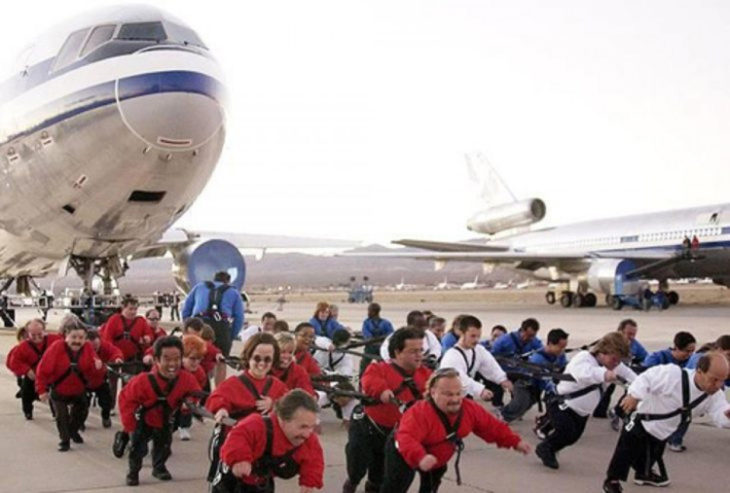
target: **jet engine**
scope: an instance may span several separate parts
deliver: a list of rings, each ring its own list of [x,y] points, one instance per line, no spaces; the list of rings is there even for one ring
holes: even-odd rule
[[[623,295],[632,295],[638,293],[641,286],[638,278],[627,279],[625,275],[636,268],[636,266],[633,261],[624,259],[607,259],[595,261],[591,265],[587,274],[587,280],[589,285],[592,290],[608,294]]]
[[[178,287],[187,292],[196,284],[203,281],[212,281],[215,273],[221,271],[227,271],[231,277],[231,285],[241,291],[245,282],[246,267],[244,259],[237,247],[228,241],[216,239],[200,241],[178,251],[173,251],[173,273],[175,281]]]
[[[486,209],[477,213],[468,220],[467,227],[470,231],[487,234],[494,234],[507,229],[533,224],[543,219],[546,213],[546,205],[540,198],[531,198]]]

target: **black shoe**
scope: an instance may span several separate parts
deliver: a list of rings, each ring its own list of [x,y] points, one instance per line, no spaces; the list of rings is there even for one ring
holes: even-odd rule
[[[84,441],[82,437],[79,433],[80,432],[73,432],[75,433],[71,434],[71,440],[75,443],[80,444],[84,443]]]
[[[373,483],[368,480],[366,480],[365,487],[365,492],[368,493],[379,493],[380,490],[380,486]]]
[[[107,417],[108,418],[102,418],[102,422],[103,428],[110,428],[112,425],[111,419]]]
[[[131,472],[131,471],[127,473],[126,480],[126,485],[129,486],[138,486],[139,484],[139,477],[138,472]]]
[[[24,413],[25,419],[31,421],[29,420],[33,420],[33,416],[32,413]]]
[[[130,438],[129,434],[123,431],[116,431],[114,439],[112,449],[114,456],[118,458],[122,458]]]
[[[169,471],[163,466],[162,468],[152,470],[152,476],[162,481],[167,481],[172,479],[172,477]]]
[[[603,493],[622,493],[623,491],[622,487],[619,481],[613,481],[606,479],[603,484]]]
[[[641,474],[637,472],[634,477],[634,483],[638,485],[648,485],[658,487],[664,487],[669,485],[670,481],[668,477],[659,475],[651,471],[647,475]]]
[[[60,441],[58,445],[58,451],[61,452],[69,451],[70,449],[70,443],[67,441]]]
[[[559,464],[556,457],[554,452],[543,441],[535,448],[535,452],[545,466],[554,469],[559,469]]]
[[[344,483],[342,487],[342,493],[356,493],[356,486],[352,484],[350,480],[348,478]]]

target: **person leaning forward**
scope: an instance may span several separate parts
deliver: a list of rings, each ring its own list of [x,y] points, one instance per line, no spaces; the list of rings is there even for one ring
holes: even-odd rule
[[[186,398],[196,399],[190,395],[201,390],[200,386],[192,374],[181,370],[183,351],[182,341],[173,335],[157,339],[154,346],[154,366],[151,371],[136,375],[122,390],[119,396],[120,417],[125,432],[131,435],[131,444],[129,454],[129,469],[126,479],[127,486],[135,486],[139,484],[139,472],[142,467],[143,458],[148,454],[148,441],[153,440],[152,458],[153,466],[152,475],[162,481],[173,479],[166,467],[166,462],[171,453],[172,427],[174,416]]]
[[[463,445],[463,438],[473,432],[488,443],[495,443],[502,448],[510,448],[527,455],[531,450],[530,445],[513,432],[507,424],[496,418],[472,400],[463,398],[460,373],[452,368],[442,368],[433,373],[428,381],[426,399],[416,403],[405,412],[396,430],[389,436],[385,448],[385,473],[380,493],[407,493],[417,470],[421,477],[419,493],[436,493],[447,468],[447,463],[453,455],[457,454],[455,465],[457,484],[461,484],[459,460]]]
[[[730,428],[730,406],[721,390],[730,369],[726,356],[720,352],[713,351],[701,357],[696,370],[686,370],[674,365],[661,365],[653,367],[638,376],[629,388],[621,406],[626,413],[632,413],[628,422],[623,428],[610,463],[602,490],[607,493],[619,493],[623,491],[620,481],[626,481],[630,468],[635,470],[634,482],[639,485],[666,486],[670,483],[663,461],[663,454],[666,443],[672,433],[692,420],[692,416],[708,415],[718,427]],[[660,467],[658,475],[653,469],[654,463]]]
[[[317,422],[318,407],[312,396],[299,388],[289,392],[276,403],[274,412],[267,416],[256,414],[249,415],[232,428],[221,449],[221,467],[213,482],[212,493],[274,493],[274,477],[289,479],[299,474],[300,493],[308,493],[323,487],[324,457],[318,437],[314,432]]]
[[[193,316],[200,317],[215,330],[215,344],[227,358],[229,356],[233,339],[239,336],[244,320],[244,309],[241,297],[237,289],[229,284],[231,280],[230,276],[227,272],[222,271],[215,273],[213,281],[207,281],[199,283],[193,287],[185,300],[182,312],[183,319]]]
[[[348,441],[346,448],[347,479],[342,488],[343,493],[354,493],[358,484],[367,472],[368,477],[364,490],[369,493],[378,492],[382,482],[384,462],[384,447],[386,439],[401,417],[402,409],[422,398],[426,383],[431,371],[422,365],[423,357],[422,345],[423,337],[422,331],[412,328],[402,328],[393,333],[389,340],[390,362],[371,363],[366,369],[361,381],[363,393],[371,397],[375,403],[371,405],[364,404],[355,408],[348,432]]]

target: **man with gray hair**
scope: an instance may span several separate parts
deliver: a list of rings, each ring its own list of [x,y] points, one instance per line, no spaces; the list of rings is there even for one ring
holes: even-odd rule
[[[628,422],[622,430],[602,488],[605,493],[619,493],[623,491],[620,481],[626,481],[631,467],[635,470],[634,482],[639,485],[667,486],[670,482],[662,459],[666,442],[670,435],[681,426],[691,421],[693,416],[709,415],[716,426],[730,428],[730,406],[721,390],[730,370],[727,359],[721,352],[710,352],[700,358],[696,370],[687,370],[671,364],[654,366],[638,376],[630,386],[621,406],[626,413],[632,413]],[[653,471],[654,463],[659,466],[659,475]]]

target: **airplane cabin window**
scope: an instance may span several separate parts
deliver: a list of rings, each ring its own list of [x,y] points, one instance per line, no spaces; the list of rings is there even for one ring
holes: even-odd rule
[[[53,70],[58,70],[68,65],[76,60],[80,49],[88,31],[88,29],[84,29],[71,33],[63,45],[56,58]]]
[[[133,23],[123,24],[117,36],[117,39],[141,41],[163,41],[168,38],[161,22],[144,22],[142,23]]]
[[[82,58],[99,46],[112,38],[116,27],[115,25],[104,25],[94,27],[81,53]]]

